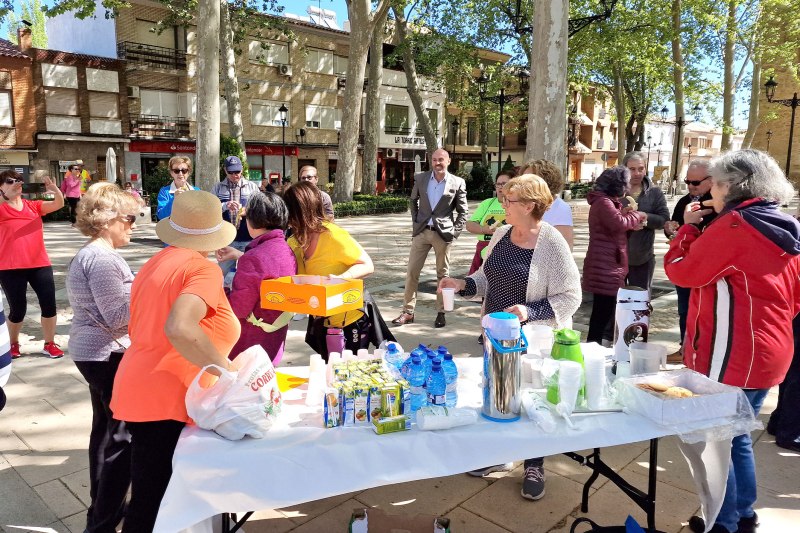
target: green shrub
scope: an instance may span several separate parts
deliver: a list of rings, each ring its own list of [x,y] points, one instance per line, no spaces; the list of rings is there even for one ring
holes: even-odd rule
[[[334,204],[334,209],[335,217],[355,216],[388,213],[401,213],[406,211],[409,206],[409,198],[403,195],[383,194],[375,196],[355,193],[351,202],[343,202]]]
[[[490,172],[490,168],[479,163],[475,163],[469,173],[463,170],[458,173],[465,180],[467,189],[467,195],[469,199],[476,200],[482,200],[491,197],[494,193],[494,188],[493,177]]]

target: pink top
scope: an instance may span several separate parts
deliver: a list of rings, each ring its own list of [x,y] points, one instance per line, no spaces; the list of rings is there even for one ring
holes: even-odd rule
[[[65,177],[61,184],[60,188],[65,197],[70,198],[81,198],[81,180],[68,172]]]

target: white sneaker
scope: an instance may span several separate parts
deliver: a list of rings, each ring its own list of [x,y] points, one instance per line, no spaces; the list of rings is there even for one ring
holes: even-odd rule
[[[467,473],[470,475],[476,477],[483,477],[491,473],[496,472],[507,472],[513,470],[513,462],[502,464],[496,465],[474,470]]]

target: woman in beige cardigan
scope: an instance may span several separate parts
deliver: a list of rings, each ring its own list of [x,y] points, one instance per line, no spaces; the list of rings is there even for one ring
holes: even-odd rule
[[[486,260],[478,271],[462,280],[450,278],[442,279],[438,288],[455,288],[461,296],[472,298],[484,297],[482,314],[504,311],[517,315],[522,324],[532,323],[563,327],[568,324],[581,302],[581,292],[579,272],[565,239],[554,227],[542,221],[542,217],[554,200],[544,180],[536,175],[526,174],[510,180],[504,188],[504,204],[507,225],[496,230],[487,248]],[[521,495],[526,499],[537,500],[545,495],[543,458],[526,459]],[[473,476],[483,476],[491,472],[511,470],[513,463],[496,465],[470,472]]]

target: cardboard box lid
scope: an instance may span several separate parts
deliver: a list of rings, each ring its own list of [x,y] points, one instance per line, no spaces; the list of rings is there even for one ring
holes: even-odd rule
[[[391,515],[380,509],[372,508],[355,508],[351,517],[349,533],[450,533],[449,519],[430,515],[416,515],[412,516],[402,515]]]

